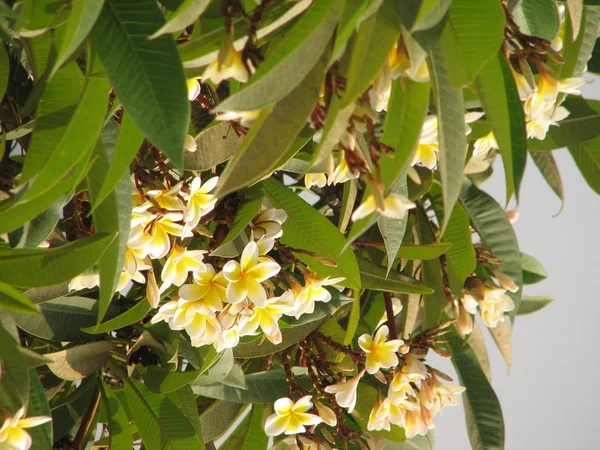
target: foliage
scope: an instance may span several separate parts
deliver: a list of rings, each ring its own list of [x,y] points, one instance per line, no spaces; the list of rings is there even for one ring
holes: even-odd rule
[[[501,157],[508,200],[518,201],[529,153],[551,189],[564,203],[566,195],[552,151],[566,146],[591,189],[600,194],[599,103],[579,96],[583,72],[600,67],[596,41],[600,12],[595,2],[426,0],[397,1],[337,0],[9,0],[0,5],[0,382],[0,448],[139,448],[173,449],[224,448],[317,448],[432,449],[436,414],[462,400],[473,449],[504,448],[504,424],[501,407],[489,379],[489,360],[476,315],[488,329],[509,367],[511,363],[511,331],[517,316],[539,311],[554,299],[523,295],[524,288],[547,277],[541,262],[521,252],[512,224],[516,217],[481,188]],[[424,363],[431,351],[453,359],[457,380]]]

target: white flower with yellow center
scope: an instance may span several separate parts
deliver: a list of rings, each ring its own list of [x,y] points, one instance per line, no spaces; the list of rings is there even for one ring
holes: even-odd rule
[[[203,262],[203,258],[206,251],[202,250],[188,250],[184,247],[175,244],[172,249],[161,273],[161,277],[163,282],[160,288],[160,293],[164,292],[167,288],[173,284],[180,287],[187,279],[189,272],[202,272],[206,270],[206,266]]]
[[[336,384],[325,387],[325,392],[335,394],[335,398],[338,405],[348,409],[348,413],[350,413],[354,410],[357,400],[357,390],[360,380],[365,373],[365,369],[362,369],[357,375],[350,379]]]
[[[373,374],[382,368],[389,368],[397,366],[399,362],[398,357],[396,353],[400,347],[404,342],[399,339],[395,339],[388,341],[389,331],[388,327],[385,325],[378,329],[374,337],[368,334],[361,335],[358,340],[359,345],[366,354],[366,369],[369,374]]]
[[[141,224],[134,227],[131,231],[128,246],[135,250],[140,250],[140,254],[156,259],[164,257],[169,253],[171,245],[171,236],[182,237],[189,237],[193,235],[191,232],[185,230],[184,226],[180,223],[183,219],[183,215],[179,213],[156,214],[150,223],[145,226]]]
[[[183,213],[185,209],[185,206],[183,202],[178,196],[181,190],[183,183],[180,182],[168,190],[153,190],[147,191],[145,196],[150,200],[134,208],[134,213],[140,213],[147,209],[155,204],[166,210]]]
[[[367,198],[353,213],[351,217],[353,221],[359,220],[377,211],[383,216],[395,219],[402,219],[408,214],[408,210],[416,207],[417,206],[406,197],[402,195],[394,193],[389,193],[383,200],[378,203],[375,195],[371,194]]]
[[[506,293],[506,289],[496,288],[493,289],[487,289],[484,298],[479,303],[482,318],[486,326],[490,328],[495,328],[498,323],[506,321],[504,313],[514,310],[514,302]]]
[[[275,239],[281,237],[283,233],[282,226],[287,218],[287,214],[284,209],[266,208],[257,215],[252,221],[250,225],[253,232],[253,236],[256,240],[263,238],[267,239],[271,238]]]
[[[319,416],[306,412],[311,409],[313,405],[311,401],[312,396],[308,395],[303,397],[294,403],[291,399],[287,398],[278,399],[274,404],[275,414],[268,417],[265,423],[265,431],[268,436],[277,436],[283,433],[287,435],[297,434],[306,432],[306,426],[313,426],[323,422]]]
[[[202,217],[212,210],[218,199],[210,193],[215,187],[218,181],[218,177],[209,178],[203,185],[200,177],[195,177],[190,184],[190,192],[185,215],[185,220],[188,228],[192,229],[196,227]]]
[[[193,136],[190,135],[186,135],[184,143],[184,149],[189,152],[192,153],[196,152],[197,148],[197,144]]]
[[[199,82],[196,78],[191,78],[186,81],[187,90],[188,94],[188,99],[189,101],[193,101],[200,95],[201,91],[201,86]]]
[[[346,182],[346,181],[358,178],[360,176],[360,172],[356,171],[352,171],[349,166],[345,155],[345,151],[341,150],[337,153],[339,154],[339,158],[337,166],[333,169],[333,161],[330,165],[332,169],[327,172],[329,173],[327,181],[327,185],[335,185]]]
[[[240,338],[239,329],[236,325],[234,325],[226,329],[225,330],[222,324],[221,325],[222,330],[213,344],[218,353],[227,348],[233,348],[237,346]]]
[[[307,173],[304,177],[304,182],[306,189],[311,189],[314,185],[322,189],[327,183],[327,177],[325,173]]]
[[[179,292],[179,296],[183,299],[190,302],[197,301],[201,301],[209,308],[214,311],[219,311],[223,308],[222,303],[227,301],[226,291],[228,283],[222,272],[217,273],[212,265],[205,263],[205,270],[201,272],[193,272],[194,284],[186,284],[180,287]]]
[[[144,256],[144,252],[138,249],[132,249],[127,246],[125,253],[123,270],[120,275],[116,289],[117,292],[122,291],[126,288],[129,282],[133,280],[139,283],[143,283],[147,280],[141,271],[143,270],[147,270],[152,268],[151,262],[147,256]]]
[[[269,341],[276,345],[282,342],[282,337],[278,322],[284,313],[289,307],[284,303],[280,303],[280,297],[274,297],[267,299],[263,307],[255,306],[250,316],[245,316],[241,318],[239,326],[239,331],[242,336],[255,334],[259,326]]]
[[[229,302],[234,304],[239,303],[248,298],[257,306],[261,307],[265,306],[267,298],[265,290],[261,283],[277,274],[281,268],[278,264],[272,261],[259,262],[259,253],[257,243],[253,241],[247,244],[240,258],[240,262],[234,261],[228,261],[223,268],[223,273],[225,277],[229,282],[227,289],[227,297]]]
[[[331,278],[329,277],[321,278],[314,275],[304,274],[305,281],[304,286],[300,286],[297,282],[291,287],[296,295],[294,302],[293,310],[289,311],[288,315],[293,315],[297,318],[304,314],[310,314],[314,312],[315,302],[321,302],[328,303],[332,298],[331,293],[324,287],[338,284],[345,280],[345,277]]]
[[[428,380],[423,381],[421,387],[419,395],[422,406],[430,410],[433,415],[438,414],[445,406],[454,406],[459,404],[459,394],[465,391],[465,387],[461,386],[448,386],[443,384],[434,376]]]
[[[223,80],[232,78],[244,83],[248,81],[249,74],[247,68],[246,68],[239,52],[231,44],[223,47],[219,50],[218,58],[206,68],[202,76],[202,80],[211,80],[213,83],[218,85]]]
[[[199,346],[213,344],[219,337],[222,331],[221,327],[213,310],[208,307],[203,301],[187,301],[183,299],[179,299],[175,307],[171,305],[173,302],[168,303],[159,309],[159,313],[153,319],[154,324],[157,320],[156,317],[162,315],[167,322],[170,328],[174,330],[185,330],[191,338],[191,342],[193,346]]]
[[[69,282],[68,287],[69,292],[73,291],[77,291],[85,289],[91,289],[95,287],[99,286],[100,280],[98,273],[94,273],[90,271],[88,271],[76,276]]]
[[[27,418],[23,418],[25,414],[25,408],[21,407],[16,413],[14,417],[6,419],[0,428],[0,449],[5,450],[26,450],[30,448],[32,444],[32,438],[25,429],[41,425],[52,420],[52,417],[42,416],[36,416]]]
[[[222,121],[228,121],[239,122],[244,128],[249,128],[259,115],[262,110],[253,110],[249,111],[228,111],[221,113],[216,116],[216,119]]]
[[[414,410],[407,410],[405,416],[405,420],[403,426],[405,430],[406,436],[408,439],[412,439],[417,435],[426,435],[429,429],[424,419],[423,419],[421,410],[419,408]]]

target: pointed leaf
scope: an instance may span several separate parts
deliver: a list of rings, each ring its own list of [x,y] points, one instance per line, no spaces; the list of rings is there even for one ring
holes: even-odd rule
[[[81,329],[83,331],[90,334],[100,334],[120,329],[132,324],[140,322],[147,314],[150,310],[151,306],[147,300],[143,299],[121,314],[111,319],[94,326]]]
[[[27,406],[26,417],[44,416],[48,417],[52,416],[47,397],[42,384],[34,368],[29,370],[30,390],[29,402]],[[28,429],[27,431],[32,437],[32,443],[31,450],[48,450],[52,448],[53,438],[53,430],[52,423],[48,422]]]
[[[488,329],[493,339],[505,362],[508,372],[510,373],[512,361],[512,334],[511,327],[507,321],[499,322],[496,327]]]
[[[2,384],[11,387],[11,391],[14,390],[22,404],[26,404],[29,398],[30,389],[29,374],[24,358],[19,349],[20,344],[16,340],[6,329],[2,321],[0,319],[0,358],[3,375]]]
[[[234,131],[231,124],[227,122],[222,122],[206,128],[195,138],[197,149],[195,152],[186,152],[184,163],[185,169],[190,170],[202,171],[210,169],[218,164],[228,160],[235,154],[241,142],[241,140]]]
[[[408,213],[401,219],[392,219],[381,215],[378,220],[378,226],[385,244],[387,260],[387,271],[389,272],[394,264],[395,264],[397,255],[402,243],[407,226],[409,215]],[[406,179],[401,181],[396,189],[392,189],[391,191],[406,197],[408,194],[407,190]]]
[[[39,308],[25,295],[23,293],[7,284],[0,282],[0,309],[5,309],[11,311],[26,313],[40,313]]]
[[[119,398],[114,392],[112,388],[108,386],[104,381],[100,385],[102,390],[104,403],[103,404],[106,409],[108,420],[107,424],[109,433],[109,448],[121,448],[126,449],[133,448],[133,439],[128,417],[125,411],[124,406],[120,404]]]
[[[528,296],[524,296],[520,299],[522,300],[516,314],[519,315],[523,315],[530,314],[539,310],[545,307],[550,303],[555,300],[554,297]]]
[[[401,293],[428,294],[433,292],[432,288],[410,277],[395,271],[388,272],[385,268],[377,265],[366,259],[358,258],[363,289],[367,289]]]
[[[451,248],[452,244],[448,243],[431,243],[433,244],[417,245],[403,245],[398,252],[398,257],[400,258],[412,260],[425,260],[438,258],[445,253]]]
[[[548,185],[559,198],[561,201],[561,210],[564,203],[564,190],[562,181],[557,164],[552,153],[550,152],[530,152],[531,157]]]
[[[600,194],[600,138],[595,138],[595,139],[588,141],[575,144],[568,147],[569,152],[573,158],[579,170],[588,184],[596,193]]]
[[[150,39],[154,39],[162,35],[178,32],[183,30],[194,23],[210,4],[210,0],[184,0],[173,13],[165,24],[158,30],[150,36]]]
[[[559,31],[559,19],[557,7],[555,2],[551,0],[520,0],[517,4],[512,13],[514,19],[521,31],[525,34],[542,38],[542,39],[551,40],[556,36]]]
[[[547,278],[547,274],[542,264],[533,257],[527,254],[521,253],[521,265],[523,272],[523,283],[528,285],[537,283]]]
[[[457,297],[461,298],[465,280],[475,268],[476,264],[476,256],[475,251],[472,245],[472,235],[470,229],[469,218],[466,212],[459,202],[454,207],[448,226],[443,237],[444,241],[453,244],[446,253],[448,265],[447,267],[448,273],[448,280],[453,294]]]
[[[48,364],[48,368],[57,376],[62,379],[76,381],[88,376],[97,371],[105,365],[108,359],[110,350],[116,348],[116,344],[108,341],[98,341],[89,343],[82,345],[73,347],[57,352],[44,355],[53,361]]]

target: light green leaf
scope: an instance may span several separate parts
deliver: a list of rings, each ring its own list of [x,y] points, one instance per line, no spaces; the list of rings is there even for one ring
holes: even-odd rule
[[[294,149],[294,145],[298,135],[305,127],[306,119],[313,109],[322,80],[325,60],[321,60],[294,90],[273,106],[262,110],[222,174],[215,195],[220,197],[260,180],[280,166],[301,148]],[[290,149],[293,153],[289,154]]]
[[[585,7],[582,18],[581,28],[578,34],[577,39],[571,40],[572,28],[570,20],[565,23],[565,28],[563,40],[563,48],[562,55],[565,62],[560,69],[560,78],[579,77],[588,65],[588,62],[594,51],[595,45],[597,38],[597,29],[600,18],[600,9],[596,7]],[[590,70],[594,70],[592,61],[590,61]]]
[[[338,229],[325,217],[286,187],[271,177],[262,183],[274,207],[284,209],[289,217],[283,225],[283,235],[280,242],[293,248],[310,251],[324,256],[337,264],[336,268],[346,279],[342,284],[350,287],[359,288],[361,283],[357,262],[351,248],[342,252],[346,241]],[[311,268],[318,271],[323,264],[311,264]]]
[[[79,68],[75,62],[71,62],[61,69],[49,83],[44,90],[36,109],[36,118],[33,135],[28,150],[21,178],[21,183],[31,180],[35,175],[39,174],[50,160],[54,152],[62,146],[62,152],[69,151],[64,145],[77,143],[72,136],[70,141],[62,141],[67,131],[73,134],[75,130],[69,126],[75,115],[84,90],[85,80]],[[88,101],[91,93],[95,93],[96,89],[87,91]],[[85,111],[80,109],[79,116],[80,120]],[[77,157],[85,152],[74,151]],[[65,173],[73,165],[69,165],[61,174]],[[59,177],[50,181],[55,184]],[[73,157],[73,155],[65,153],[65,156]]]
[[[29,370],[30,388],[30,394],[29,401],[26,412],[26,417],[45,416],[52,416],[47,397],[42,384],[34,368]],[[30,428],[26,431],[32,436],[32,443],[31,450],[48,450],[52,449],[53,437],[53,430],[52,423],[46,423],[41,425]]]
[[[92,31],[92,38],[110,81],[114,85],[116,94],[138,129],[179,168],[183,166],[184,141],[188,130],[190,110],[184,73],[175,42],[171,35],[165,35],[153,40],[147,38],[164,24],[164,18],[154,0],[130,0],[126,1],[106,0],[102,11]]]
[[[202,171],[207,170],[231,158],[235,153],[239,146],[241,141],[229,123],[222,122],[206,128],[195,138],[197,149],[195,152],[186,152],[184,160],[184,169]]]
[[[600,194],[600,137],[592,140],[575,144],[568,147],[569,152],[573,158],[579,170],[588,184],[596,193]]]
[[[472,235],[470,229],[469,218],[466,212],[459,202],[454,207],[454,208],[447,227],[443,237],[444,241],[453,244],[447,252],[448,269],[448,281],[453,294],[457,297],[461,298],[465,280],[475,268],[476,264],[476,256],[475,251],[472,245]]]
[[[114,392],[106,383],[102,382],[100,385],[102,390],[104,403],[103,404],[107,414],[108,419],[109,443],[109,448],[121,448],[126,449],[133,448],[133,442],[132,433],[128,417],[123,406]]]
[[[387,440],[384,445],[382,450],[434,450],[435,446],[434,429],[430,429],[425,436],[419,435],[416,436],[403,442],[395,442]]]
[[[101,11],[105,0],[81,0],[71,3],[71,11],[67,22],[64,28],[60,47],[57,54],[50,76],[51,78],[56,72],[75,52],[83,42],[91,31]]]
[[[565,32],[565,37],[571,40],[571,35],[573,40],[578,36],[581,27],[583,16],[583,6],[584,0],[567,0],[566,2],[569,14],[570,22],[572,26],[572,34],[568,36]]]
[[[216,107],[216,111],[247,111],[258,110],[271,105],[287,96],[308,77],[312,70],[318,63],[329,42],[339,17],[338,0],[321,0],[310,7],[284,36],[274,49],[269,51],[264,62],[260,65],[247,84],[235,94],[225,100]]]
[[[65,15],[68,11],[62,1],[58,0],[27,0],[24,1],[18,14],[14,29],[19,37],[34,37],[46,32],[49,28],[60,25],[66,19]]]
[[[120,329],[132,324],[140,322],[146,315],[150,311],[151,307],[148,301],[144,299],[142,299],[133,306],[121,314],[111,319],[92,327],[82,328],[82,331],[91,334],[100,334]]]
[[[504,448],[504,425],[501,407],[495,393],[482,370],[472,349],[459,337],[457,331],[448,336],[449,346],[452,356],[452,362],[460,378],[460,384],[467,388],[463,396],[468,433],[473,450],[500,450]]]
[[[455,203],[458,199],[462,183],[462,178],[467,150],[467,143],[465,133],[465,121],[464,117],[465,111],[461,89],[454,89],[450,84],[448,61],[448,56],[443,54],[439,45],[435,45],[431,54],[430,73],[432,78],[434,97],[438,113],[439,153],[438,167],[443,191],[444,212],[441,227],[442,234],[446,227]]]
[[[558,196],[561,201],[561,210],[564,203],[564,190],[562,181],[557,164],[552,153],[550,152],[530,152],[531,157],[545,180],[554,193]]]
[[[99,192],[96,192],[96,198],[94,208],[103,202],[116,187],[115,195],[124,194],[123,192],[118,192],[124,177],[129,174],[129,166],[134,157],[137,153],[144,139],[142,133],[139,131],[125,111],[122,116],[120,129],[114,152],[109,152],[112,156],[108,169],[104,174],[102,184]]]
[[[525,127],[525,119],[522,106],[513,76],[503,54],[500,52],[482,67],[475,80],[475,86],[485,112],[486,117],[490,124],[502,156],[506,176],[507,200],[511,197],[514,192],[519,199],[519,190],[525,168],[527,156],[527,147]]]
[[[516,236],[513,228],[500,205],[490,196],[466,181],[461,197],[461,201],[471,219],[472,224],[486,246],[502,263],[499,267],[500,272],[512,279],[520,289],[513,297],[516,311],[518,308],[519,298],[523,283],[520,253]]]
[[[39,308],[25,295],[23,293],[7,284],[0,282],[0,308],[12,311],[26,313],[40,313]]]
[[[387,272],[386,268],[377,265],[366,259],[358,258],[363,289],[367,289],[401,293],[428,294],[433,292],[432,288],[410,277],[395,271]]]
[[[510,373],[512,361],[512,334],[511,327],[508,321],[500,322],[493,328],[488,328],[491,335],[506,364],[507,370]]]
[[[48,364],[48,368],[58,377],[65,380],[77,381],[92,374],[105,365],[108,359],[110,350],[116,348],[116,344],[108,341],[98,341],[89,343],[53,353],[46,354],[45,356],[53,361]]]
[[[401,246],[397,256],[400,258],[414,260],[425,260],[438,258],[449,250],[453,244],[450,243],[431,243],[433,244],[419,245],[405,245]]]
[[[442,55],[446,65],[447,75],[452,87],[457,88],[472,82],[482,67],[498,53],[504,37],[505,14],[501,4],[494,0],[481,0],[475,3],[470,0],[454,0],[451,4],[440,42]]]
[[[144,383],[152,392],[165,394],[176,391],[184,386],[194,382],[201,374],[201,371],[177,371],[173,372],[156,366],[150,366],[144,369],[143,374]]]
[[[521,253],[521,265],[523,272],[523,284],[528,285],[537,283],[547,278],[547,274],[542,264],[533,257],[527,254]]]
[[[0,249],[0,280],[14,286],[27,288],[32,287],[37,287],[55,284],[68,280],[81,273],[94,264],[113,240],[115,236],[107,234],[97,234],[59,247],[44,249]],[[35,277],[30,276],[35,273]]]
[[[25,136],[29,134],[33,131],[34,125],[34,119],[16,128],[7,132],[6,133],[6,140],[13,140]]]
[[[9,233],[9,241],[12,247],[21,248],[36,248],[53,232],[59,220],[62,216],[64,206],[70,199],[65,196],[54,202],[43,212],[25,224],[20,228]]]
[[[246,405],[238,403],[217,400],[200,415],[202,435],[206,442],[210,442],[226,431],[228,427],[232,424]]]
[[[202,431],[202,425],[200,421],[196,397],[189,386],[186,386],[168,396],[178,407],[179,409],[189,421],[196,431],[196,435],[201,442],[203,442]]]
[[[523,33],[532,36],[543,38],[541,39],[552,40],[556,36],[559,30],[559,17],[556,2],[552,0],[520,0],[512,12],[513,18]]]
[[[519,307],[516,313],[518,315],[523,315],[530,314],[534,312],[538,311],[545,307],[550,303],[556,299],[554,297],[532,296],[523,296]]]
[[[264,430],[263,420],[265,405],[253,405],[250,420],[250,424],[243,443],[242,450],[263,450],[268,447],[269,437]]]
[[[0,319],[0,358],[3,374],[2,385],[10,386],[12,391],[16,393],[21,404],[26,404],[29,398],[30,388],[29,373],[22,354],[19,350],[19,344],[15,339],[5,328]]]
[[[154,39],[162,35],[181,31],[193,24],[196,20],[206,9],[210,5],[210,0],[184,0],[178,7],[163,26],[148,38]]]
[[[65,296],[69,293],[68,286],[69,282],[65,282],[57,285],[49,286],[40,288],[30,289],[23,293],[34,303],[40,303],[44,302],[60,297]]]
[[[90,336],[81,330],[82,327],[88,327],[94,325],[97,317],[97,300],[75,296],[71,297],[62,297],[39,304],[41,315],[15,313],[14,317],[18,326],[32,335],[48,340],[57,341],[70,341],[89,340]]]
[[[408,213],[401,219],[392,219],[382,215],[377,220],[379,230],[384,241],[387,259],[387,271],[389,272],[395,263],[397,255],[402,243],[407,226],[409,215]],[[399,182],[397,187],[391,190],[391,192],[407,197],[408,193],[407,190],[406,177]]]
[[[490,384],[492,383],[491,368],[487,347],[483,334],[478,323],[474,319],[473,324],[473,329],[467,340],[468,344],[473,351],[478,361]]]
[[[234,359],[232,349],[227,349],[220,353],[209,349],[201,367],[200,372],[204,375],[196,380],[195,385],[204,386],[220,382],[223,378],[227,376],[234,366]]]
[[[380,142],[394,148],[393,170],[388,171],[383,180],[385,186],[390,186],[405,169],[417,144],[424,119],[427,113],[429,102],[429,96],[431,87],[430,83],[418,83],[402,76],[393,81],[391,95],[384,125],[384,132]]]
[[[344,0],[338,25],[336,32],[333,51],[329,63],[332,64],[336,61],[339,60],[346,48],[347,44],[359,21],[363,18],[363,14],[368,8],[370,1],[366,0]]]

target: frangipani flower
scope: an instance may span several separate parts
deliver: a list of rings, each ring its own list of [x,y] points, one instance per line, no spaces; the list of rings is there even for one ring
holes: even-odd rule
[[[193,101],[199,96],[201,91],[201,87],[200,84],[196,78],[190,78],[192,79],[188,79],[186,83],[187,87],[188,95],[188,99],[189,101]]]
[[[137,207],[136,207],[134,212],[140,213],[152,206],[154,202],[164,209],[175,212],[182,212],[185,210],[185,206],[182,200],[176,195],[180,193],[182,184],[181,182],[167,190],[153,190],[145,192],[146,197],[152,199],[153,202],[148,201]]]
[[[265,306],[267,299],[265,289],[260,283],[274,276],[280,271],[281,267],[276,263],[272,261],[258,262],[259,256],[257,243],[251,240],[246,246],[241,256],[239,264],[237,261],[228,261],[223,268],[224,277],[230,282],[227,288],[227,297],[230,303],[234,304],[239,303],[248,298],[257,306],[261,307]]]
[[[189,302],[179,299],[179,308],[170,324],[172,329],[185,329],[190,337],[193,346],[197,346],[213,344],[221,335],[222,329],[213,310],[209,308],[202,302]]]
[[[276,345],[282,342],[282,336],[278,325],[278,321],[289,307],[285,304],[279,302],[279,297],[268,298],[263,307],[256,306],[252,311],[251,316],[243,317],[240,322],[239,329],[241,335],[253,335],[259,327],[263,332],[269,341]]]
[[[420,398],[421,404],[435,415],[441,411],[445,406],[454,406],[459,404],[459,394],[465,391],[465,387],[461,386],[448,386],[441,383],[434,374],[429,380],[422,381],[420,393]]]
[[[342,407],[348,408],[348,412],[351,413],[355,407],[357,399],[357,392],[358,384],[365,372],[365,368],[354,377],[349,380],[325,387],[325,392],[335,394],[335,398],[338,405]]]
[[[345,155],[345,151],[341,150],[338,152],[339,156],[338,164],[333,170],[333,160],[331,161],[331,165],[332,171],[329,171],[329,174],[327,182],[328,185],[334,185],[345,182],[349,180],[358,178],[361,174],[357,171],[352,171],[349,166]]]
[[[484,155],[488,153],[492,149],[500,149],[493,133],[490,131],[487,135],[483,137],[476,140],[474,144],[473,156]]]
[[[266,208],[257,215],[252,221],[250,225],[252,229],[254,238],[257,239],[266,238],[264,239],[272,238],[276,239],[283,235],[282,226],[287,218],[287,214],[284,209]]]
[[[304,314],[309,314],[314,312],[315,302],[321,302],[328,303],[331,299],[331,293],[323,286],[328,286],[338,284],[345,280],[345,277],[332,278],[328,277],[324,278],[320,278],[313,275],[304,274],[305,282],[304,286],[296,285],[291,287],[297,294],[294,302],[293,313],[291,310],[289,315],[293,315],[297,318]]]
[[[399,339],[387,341],[389,334],[389,328],[384,324],[376,333],[374,337],[368,334],[361,335],[358,340],[359,345],[366,354],[366,369],[369,374],[374,374],[381,368],[388,368],[397,366],[399,362],[397,354],[398,349],[404,342]]]
[[[244,83],[248,81],[249,74],[247,68],[246,68],[239,52],[230,44],[225,47],[221,48],[217,59],[208,66],[204,72],[202,79],[207,80],[211,80],[214,84],[218,84],[222,81],[226,79],[232,78]]]
[[[91,273],[85,272],[76,276],[69,282],[68,287],[69,292],[73,291],[77,291],[85,289],[91,289],[95,287],[99,286],[100,280],[98,273]]]
[[[189,152],[193,153],[196,152],[197,148],[197,144],[193,136],[189,135],[186,135],[184,143],[184,149]]]
[[[304,179],[305,187],[310,190],[314,185],[320,188],[324,187],[327,183],[327,177],[325,173],[306,173]]]
[[[355,221],[359,220],[377,211],[384,216],[389,218],[400,219],[406,216],[408,210],[416,207],[416,205],[407,198],[399,194],[393,193],[389,193],[383,200],[383,204],[379,205],[374,195],[373,194],[369,195],[365,201],[353,212],[351,219]]]
[[[405,420],[403,426],[405,430],[406,436],[408,439],[412,439],[417,435],[426,435],[429,429],[422,416],[422,413],[420,409],[414,410],[407,410],[405,416]]]
[[[217,199],[215,196],[209,193],[215,188],[218,181],[218,177],[211,178],[202,185],[200,177],[196,177],[191,181],[189,199],[187,203],[187,210],[185,215],[185,219],[189,228],[192,229],[196,227],[202,217],[213,209]]]
[[[179,223],[183,220],[183,214],[179,213],[157,214],[147,226],[137,225],[131,230],[128,245],[131,249],[139,250],[144,257],[147,255],[154,259],[162,258],[168,254],[171,246],[170,236],[185,237],[190,237],[192,234],[184,229],[184,226]]]
[[[265,425],[265,431],[268,436],[277,436],[283,433],[287,435],[302,433],[306,431],[306,426],[311,426],[316,425],[322,422],[321,418],[315,414],[307,413],[313,406],[311,400],[312,396],[307,395],[295,402],[288,398],[282,398],[277,400],[274,405],[275,413],[267,418]]]
[[[488,289],[485,294],[484,299],[479,302],[480,312],[481,310],[481,316],[485,324],[490,328],[496,327],[499,322],[505,322],[505,317],[504,313],[514,309],[514,302],[506,293],[506,289],[496,288],[493,289]]]
[[[227,329],[222,330],[218,335],[216,340],[213,343],[213,344],[218,353],[227,348],[233,348],[238,345],[240,337],[239,331],[238,327],[234,325]]]
[[[143,270],[147,270],[152,268],[151,262],[148,257],[143,257],[144,251],[137,249],[132,249],[127,247],[125,251],[124,263],[124,267],[119,279],[117,286],[116,291],[123,291],[131,280],[135,281],[139,283],[144,283],[146,280],[145,276],[140,272]]]
[[[229,283],[222,272],[217,273],[211,264],[205,264],[205,270],[201,272],[194,272],[194,283],[182,285],[179,291],[179,296],[183,299],[190,302],[197,301],[201,301],[209,308],[214,311],[220,311],[222,308],[222,303],[227,301],[226,290]]]
[[[51,421],[52,417],[42,416],[36,416],[28,418],[23,418],[25,414],[25,407],[21,407],[16,413],[14,417],[6,419],[0,428],[0,449],[5,450],[26,450],[30,448],[32,444],[32,437],[23,429],[34,427]]]
[[[206,266],[203,262],[203,258],[206,251],[202,250],[188,250],[184,247],[174,245],[164,266],[161,275],[163,282],[159,292],[164,292],[167,288],[173,284],[180,286],[186,281],[189,272],[202,272],[206,270]]]
[[[249,128],[259,115],[262,110],[252,110],[250,111],[227,111],[216,116],[216,119],[222,121],[232,121],[239,122],[244,128]]]

